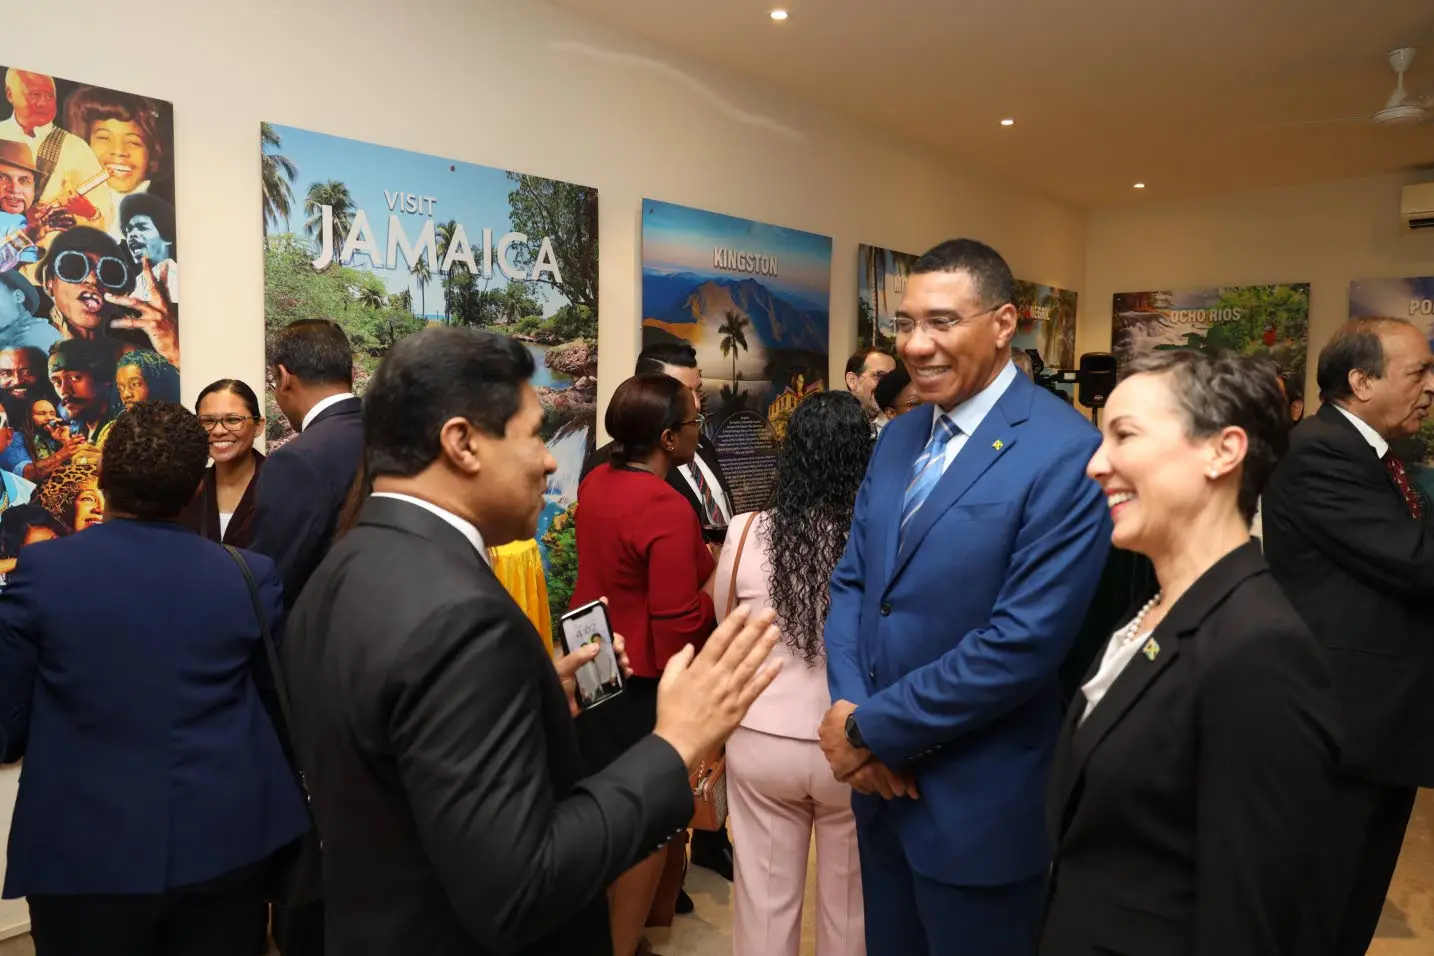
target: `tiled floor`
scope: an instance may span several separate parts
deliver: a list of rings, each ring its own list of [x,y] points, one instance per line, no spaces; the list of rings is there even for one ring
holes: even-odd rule
[[[1434,956],[1434,791],[1421,792],[1375,943],[1368,950],[1368,956]],[[676,919],[672,929],[650,931],[649,939],[660,956],[731,956],[731,885],[709,871],[693,867],[686,885],[696,904],[696,913]],[[27,936],[0,942],[0,956],[33,956],[34,950]],[[815,956],[812,927],[809,919],[804,921],[802,956]],[[810,883],[807,896],[807,913],[812,911]]]

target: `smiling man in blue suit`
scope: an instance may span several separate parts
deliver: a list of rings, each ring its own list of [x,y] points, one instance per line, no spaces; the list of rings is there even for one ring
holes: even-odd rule
[[[833,576],[825,637],[833,705],[821,727],[821,741],[836,776],[853,784],[864,891],[868,956],[910,956],[954,952],[967,956],[1033,955],[1050,856],[1042,819],[1049,763],[1062,714],[1058,672],[1086,613],[1109,548],[1110,524],[1105,499],[1083,470],[1100,441],[1097,430],[1068,405],[1018,373],[1009,356],[1017,321],[1012,272],[995,249],[963,238],[934,247],[914,264],[896,320],[897,349],[930,413],[920,408],[884,429],[858,496],[848,547]]]

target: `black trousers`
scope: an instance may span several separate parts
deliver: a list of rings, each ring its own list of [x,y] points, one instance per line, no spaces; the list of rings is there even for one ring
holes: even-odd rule
[[[323,900],[297,907],[284,907],[276,904],[273,908],[273,937],[281,956],[323,956],[325,945],[325,906]]]
[[[37,956],[255,956],[264,950],[267,917],[262,868],[248,867],[210,881],[153,895],[36,895],[29,898],[31,933]]]
[[[1330,807],[1330,823],[1324,839],[1323,858],[1313,877],[1310,912],[1305,924],[1306,934],[1300,951],[1303,956],[1365,956],[1375,932],[1399,856],[1418,789],[1344,777],[1336,781]]]

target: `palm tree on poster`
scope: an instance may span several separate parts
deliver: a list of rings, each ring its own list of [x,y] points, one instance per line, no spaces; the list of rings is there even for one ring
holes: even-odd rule
[[[868,246],[869,255],[868,270],[872,300],[872,340],[869,344],[873,347],[881,347],[881,317],[885,313],[886,293],[885,283],[886,275],[886,250]]]
[[[733,310],[726,310],[725,321],[718,329],[718,333],[722,338],[720,343],[722,355],[726,357],[730,354],[732,358],[732,380],[734,393],[738,377],[736,367],[739,351],[748,351],[749,347],[744,330],[751,325],[747,317]]]
[[[386,298],[385,291],[382,286],[365,285],[363,288],[359,289],[356,298],[359,304],[365,308],[377,311],[383,309],[386,304]]]
[[[347,186],[342,181],[330,180],[323,183],[310,184],[305,203],[307,213],[305,232],[317,241],[321,239],[322,221],[322,207],[327,206],[331,208],[335,247],[340,250],[351,229],[357,207]]]
[[[270,225],[277,227],[286,222],[290,213],[293,199],[292,184],[298,173],[298,167],[292,159],[278,152],[282,147],[281,137],[270,123],[261,122],[261,170],[263,205],[263,233],[266,239]]]
[[[432,278],[432,273],[427,256],[420,254],[410,269],[410,273],[416,280],[420,296],[420,316],[426,316],[426,285]]]
[[[451,219],[436,226],[437,248],[439,263],[448,261],[448,256],[459,227],[456,220]],[[454,276],[458,264],[454,263],[447,270],[443,271],[441,283],[445,293],[445,324],[451,324]]]

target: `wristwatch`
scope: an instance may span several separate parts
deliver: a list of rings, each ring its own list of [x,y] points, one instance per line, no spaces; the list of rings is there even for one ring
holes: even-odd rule
[[[844,729],[844,734],[847,741],[851,746],[857,749],[866,749],[865,744],[856,721],[856,712],[854,711],[846,718]]]

